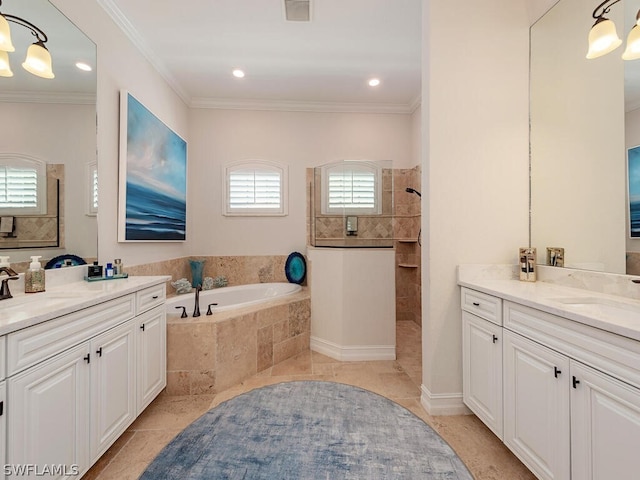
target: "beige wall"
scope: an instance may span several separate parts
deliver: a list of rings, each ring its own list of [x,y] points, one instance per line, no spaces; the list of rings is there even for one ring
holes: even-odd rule
[[[192,243],[192,255],[279,255],[297,251],[305,252],[306,243],[306,168],[346,159],[392,160],[394,168],[412,167],[411,120],[410,115],[339,113],[291,112],[194,109],[190,113],[189,178]],[[288,166],[289,212],[286,217],[226,217],[222,215],[223,197],[223,167],[229,162],[258,159],[281,163]]]
[[[467,1],[434,0],[424,3],[423,20],[423,175],[422,179],[423,199],[422,221],[423,229],[422,281],[423,297],[423,401],[432,405],[432,411],[446,411],[449,405],[460,405],[462,391],[460,293],[456,283],[456,265],[463,263],[515,263],[518,247],[528,245],[528,34],[529,20],[524,2],[511,0]]]
[[[99,237],[98,246],[100,261],[104,263],[120,257],[126,265],[142,264],[170,258],[187,256],[191,235],[185,243],[117,243],[117,234],[118,150],[119,128],[119,93],[122,88],[129,91],[167,125],[188,141],[187,107],[121,31],[97,2],[82,0],[52,0],[53,4],[75,23],[97,46],[97,62],[98,84],[97,99],[98,121],[98,150],[100,210],[98,218]],[[191,215],[187,220],[188,224],[193,220]]]

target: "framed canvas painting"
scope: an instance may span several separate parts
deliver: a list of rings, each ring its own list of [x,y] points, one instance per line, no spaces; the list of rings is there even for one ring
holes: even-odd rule
[[[627,179],[628,187],[629,223],[630,238],[640,238],[640,146],[628,149]]]
[[[168,127],[127,91],[120,91],[120,145],[119,178],[118,242],[142,241],[146,242],[181,241],[186,240],[186,202],[187,142]]]

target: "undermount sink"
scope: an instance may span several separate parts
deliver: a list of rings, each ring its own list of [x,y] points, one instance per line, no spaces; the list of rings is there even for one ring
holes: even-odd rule
[[[603,315],[607,317],[614,317],[621,320],[635,320],[640,322],[640,304],[636,304],[620,302],[611,299],[598,297],[563,297],[550,299],[559,303],[568,308],[588,314]]]

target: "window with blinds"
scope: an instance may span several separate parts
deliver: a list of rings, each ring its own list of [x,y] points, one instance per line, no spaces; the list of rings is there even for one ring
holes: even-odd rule
[[[354,214],[380,214],[380,203],[379,199],[380,185],[380,167],[366,162],[345,162],[324,167],[322,172],[324,189],[322,206],[324,214],[336,213],[341,214],[345,213]]]
[[[98,209],[98,177],[97,162],[90,162],[87,166],[87,208],[86,215],[93,216],[97,215]]]
[[[282,166],[265,162],[252,162],[232,165],[226,168],[226,215],[286,215],[286,168]]]
[[[46,163],[23,158],[17,155],[3,154],[0,159],[0,215],[34,215],[46,213]]]

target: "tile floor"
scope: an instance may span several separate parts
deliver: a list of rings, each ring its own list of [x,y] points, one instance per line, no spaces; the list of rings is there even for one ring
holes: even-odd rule
[[[402,321],[397,323],[397,360],[373,362],[340,362],[314,352],[304,352],[216,395],[176,396],[160,395],[115,443],[82,479],[87,480],[120,480],[137,479],[153,459],[171,439],[194,420],[211,408],[237,395],[265,385],[294,380],[329,380],[358,386],[380,394],[398,403],[413,412],[431,426],[451,445],[468,467],[476,480],[535,480],[534,476],[523,465],[474,415],[456,416],[429,416],[420,404],[421,364],[421,328],[412,322]]]

